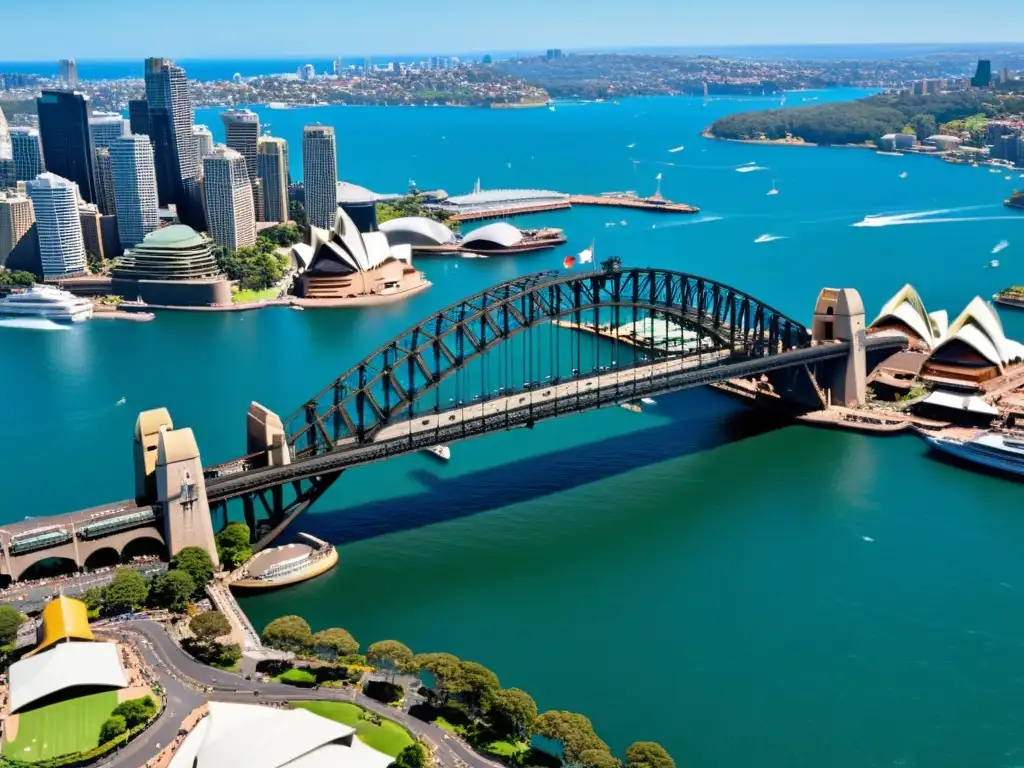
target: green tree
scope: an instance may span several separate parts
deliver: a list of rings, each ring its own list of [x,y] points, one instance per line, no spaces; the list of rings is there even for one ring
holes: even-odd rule
[[[308,231],[309,227],[306,211],[303,203],[293,199],[289,204],[289,216],[303,234],[303,239],[305,239],[305,235]]]
[[[304,650],[310,645],[313,636],[308,623],[302,617],[295,615],[288,615],[273,620],[263,629],[262,638],[265,645],[281,650],[298,652]]]
[[[393,682],[396,672],[405,672],[413,658],[413,653],[408,647],[399,641],[391,640],[384,640],[371,644],[367,650],[367,658],[372,665],[387,669],[390,673],[390,678]]]
[[[582,752],[579,757],[579,764],[588,768],[621,768],[622,763],[608,751],[597,749],[590,749]]]
[[[106,744],[127,731],[127,726],[125,718],[120,715],[114,715],[105,720],[101,727],[98,745]]]
[[[418,742],[414,742],[403,749],[396,758],[389,768],[428,768],[432,763],[429,754],[424,746]]]
[[[103,589],[95,586],[87,589],[81,598],[89,610],[97,610],[101,608],[103,604]]]
[[[198,640],[205,643],[212,643],[220,637],[230,634],[231,628],[229,620],[220,611],[207,611],[196,615],[189,621],[189,628]]]
[[[667,751],[660,744],[653,742],[640,741],[632,743],[626,751],[627,768],[675,768],[675,763]]]
[[[444,653],[429,653],[415,655],[411,662],[412,667],[418,670],[425,670],[431,673],[435,680],[435,690],[442,704],[447,704],[453,694],[459,686],[459,677],[461,673],[461,661],[452,654]]]
[[[250,530],[247,524],[240,522],[231,522],[216,536],[216,544],[219,558],[225,567],[232,570],[241,566],[253,556],[250,540]]]
[[[137,610],[145,605],[149,591],[149,587],[144,577],[135,570],[127,568],[121,568],[116,571],[111,582],[106,589],[104,597],[106,609],[112,613],[118,613]]]
[[[157,712],[157,706],[152,697],[148,695],[144,697],[125,701],[113,709],[112,716],[119,716],[123,717],[128,730],[146,722]]]
[[[938,130],[938,125],[934,116],[928,113],[915,115],[911,118],[911,124],[914,129],[914,133],[917,139],[921,141],[936,134]]]
[[[564,761],[569,764],[582,763],[582,753],[593,750],[609,753],[608,745],[597,736],[589,719],[582,715],[563,711],[547,711],[537,717],[534,729],[535,733],[552,740],[562,742]]]
[[[453,691],[467,707],[471,715],[478,716],[483,709],[485,701],[500,689],[500,685],[497,675],[482,665],[471,661],[461,661],[457,680],[451,687]]]
[[[328,628],[314,634],[310,645],[317,656],[329,661],[334,661],[339,657],[359,653],[359,644],[347,630],[340,628]]]
[[[184,548],[172,557],[169,566],[170,570],[183,570],[191,576],[195,586],[194,596],[200,596],[205,592],[205,587],[213,578],[214,568],[209,553],[201,547],[191,546]]]
[[[0,646],[13,646],[17,638],[18,631],[22,624],[26,621],[26,617],[14,608],[3,604],[0,608]]]
[[[158,576],[154,579],[151,590],[150,598],[153,603],[159,607],[163,607],[175,613],[181,613],[186,610],[189,602],[195,592],[195,583],[187,571],[181,570],[174,570]]]
[[[532,697],[524,691],[516,688],[498,690],[490,696],[487,702],[487,712],[491,725],[501,736],[525,743],[531,739],[538,712],[536,704]]]
[[[36,281],[36,276],[31,272],[16,270],[8,270],[0,268],[0,286],[18,286],[27,287],[33,285]]]
[[[303,240],[303,235],[296,223],[292,222],[285,222],[273,227],[265,230],[261,232],[261,237],[270,240],[276,247],[289,247]]]

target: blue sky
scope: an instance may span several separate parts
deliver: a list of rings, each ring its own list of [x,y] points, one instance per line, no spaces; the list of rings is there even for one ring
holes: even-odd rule
[[[184,58],[266,58],[341,54],[348,56],[410,52],[454,52],[558,48],[595,48],[782,43],[919,42],[973,42],[1017,36],[1024,30],[1024,1],[1010,0],[979,6],[959,0],[904,2],[897,0],[860,0],[854,4],[812,0],[711,0],[368,0],[4,0],[0,0],[0,28],[4,29],[0,60],[19,60],[140,58],[150,54]],[[976,23],[965,23],[964,15],[978,14]]]

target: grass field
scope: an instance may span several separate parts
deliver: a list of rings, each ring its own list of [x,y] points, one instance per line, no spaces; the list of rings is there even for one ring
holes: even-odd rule
[[[260,291],[250,290],[240,290],[233,294],[232,299],[234,303],[240,303],[275,299],[279,292],[277,288],[271,288]]]
[[[116,691],[108,691],[61,702],[19,714],[16,740],[3,746],[4,757],[25,761],[36,761],[69,753],[82,751],[97,746],[101,726],[118,704],[118,695]]]
[[[304,702],[296,701],[291,704],[298,708],[302,708],[321,716],[355,728],[357,737],[368,746],[394,758],[407,746],[414,741],[401,725],[383,718],[380,726],[359,718],[363,710],[356,705],[344,702]]]

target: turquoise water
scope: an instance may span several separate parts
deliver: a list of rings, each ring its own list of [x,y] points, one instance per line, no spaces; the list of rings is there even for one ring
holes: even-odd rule
[[[448,466],[419,456],[364,468],[343,477],[297,526],[342,545],[340,567],[312,583],[243,601],[257,626],[286,611],[303,613],[315,627],[345,625],[364,643],[395,636],[419,651],[447,650],[493,667],[505,685],[528,689],[543,707],[584,711],[616,751],[636,738],[663,741],[681,765],[1014,766],[1022,764],[1024,637],[1021,486],[940,463],[914,438],[880,439],[775,425],[708,390],[662,398],[641,416],[617,408],[455,446]],[[864,151],[750,146],[703,141],[698,133],[715,115],[773,102],[647,99],[508,113],[452,109],[327,108],[262,112],[273,133],[291,141],[294,175],[299,176],[301,125],[318,120],[338,126],[341,177],[382,192],[401,191],[409,181],[463,193],[480,177],[485,187],[526,186],[581,192],[653,189],[660,172],[665,196],[701,206],[700,216],[677,219],[629,212],[626,226],[605,227],[623,215],[584,209],[523,220],[566,228],[570,245],[556,253],[487,260],[418,260],[434,286],[405,303],[364,311],[299,313],[279,310],[233,315],[162,314],[151,324],[92,322],[80,328],[47,332],[0,328],[0,374],[4,395],[1,522],[122,498],[131,492],[131,432],[138,409],[167,405],[177,424],[193,426],[207,463],[242,453],[245,408],[253,398],[285,415],[385,340],[439,307],[502,279],[557,265],[595,239],[598,258],[619,254],[625,264],[669,266],[734,284],[797,318],[807,319],[821,286],[857,286],[871,312],[907,280],[917,285],[930,309],[957,312],[972,298],[1020,281],[1024,220],[999,205],[1018,180],[922,158],[881,157]],[[867,216],[928,212],[914,224],[853,227]],[[1003,313],[1009,335],[1024,339],[1024,315]],[[220,132],[215,112],[196,116]],[[766,169],[740,174],[734,168],[752,162]],[[804,96],[849,99],[853,91]],[[1003,239],[1011,244],[995,258],[990,250]]]

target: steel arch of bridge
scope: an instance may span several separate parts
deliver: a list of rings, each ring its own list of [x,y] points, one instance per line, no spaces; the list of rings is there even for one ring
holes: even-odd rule
[[[749,358],[771,355],[810,345],[808,329],[768,305],[732,287],[702,277],[665,269],[642,268],[595,271],[568,276],[553,271],[536,273],[505,282],[450,305],[405,331],[335,380],[286,421],[288,440],[296,457],[315,455],[333,450],[338,443],[366,442],[403,412],[412,417],[417,400],[490,349],[518,333],[565,316],[574,316],[578,324],[584,311],[607,308],[632,308],[673,316],[683,324],[700,330],[721,346]]]

